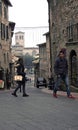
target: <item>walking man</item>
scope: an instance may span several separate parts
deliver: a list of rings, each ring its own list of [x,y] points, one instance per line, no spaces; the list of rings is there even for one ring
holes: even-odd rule
[[[68,76],[68,65],[67,60],[63,51],[61,51],[60,50],[59,55],[56,60],[54,66],[54,71],[57,77],[56,80],[53,92],[53,96],[57,98],[57,93],[58,87],[60,86],[62,79],[64,82],[66,87],[67,95],[68,98],[74,98],[70,93],[69,81]]]

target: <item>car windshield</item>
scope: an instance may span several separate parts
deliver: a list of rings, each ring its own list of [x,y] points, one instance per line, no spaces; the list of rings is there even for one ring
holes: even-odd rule
[[[39,81],[43,81],[43,77],[39,77],[38,80]]]

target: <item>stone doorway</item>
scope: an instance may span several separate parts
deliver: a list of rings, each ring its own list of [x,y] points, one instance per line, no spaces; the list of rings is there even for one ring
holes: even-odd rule
[[[71,50],[70,55],[70,72],[71,84],[75,86],[76,87],[78,87],[78,73],[77,66],[78,68],[77,63],[77,55],[75,51],[76,50]]]

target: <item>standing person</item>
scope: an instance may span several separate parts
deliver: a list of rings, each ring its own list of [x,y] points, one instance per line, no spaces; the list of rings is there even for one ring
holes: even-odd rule
[[[53,92],[53,96],[57,98],[57,92],[59,85],[60,87],[61,80],[63,80],[65,84],[67,93],[67,97],[70,98],[74,98],[70,93],[69,81],[68,76],[68,65],[66,57],[63,51],[61,51],[60,50],[59,55],[56,60],[55,63],[54,67],[54,71],[57,77],[54,88]]]
[[[18,85],[12,94],[13,96],[17,97],[17,94],[16,94],[19,88],[20,90],[22,85],[23,87],[23,97],[26,97],[30,95],[26,94],[25,87],[25,80],[26,82],[25,75],[23,61],[23,59],[21,58],[19,58],[17,68],[17,75],[21,75],[22,77],[22,81],[17,81]]]

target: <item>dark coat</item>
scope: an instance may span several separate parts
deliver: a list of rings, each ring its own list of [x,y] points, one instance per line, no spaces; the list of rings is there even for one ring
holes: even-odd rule
[[[58,57],[55,62],[54,67],[54,71],[56,75],[66,75],[68,72],[68,66],[67,59],[66,58],[60,59],[62,58]]]
[[[25,83],[25,78],[24,65],[23,64],[19,64],[17,67],[17,74],[22,76],[23,78],[21,82],[24,83]]]

